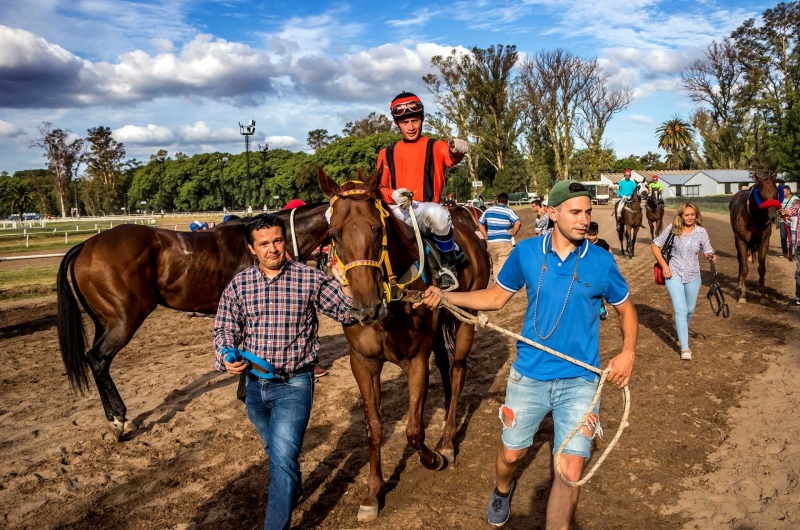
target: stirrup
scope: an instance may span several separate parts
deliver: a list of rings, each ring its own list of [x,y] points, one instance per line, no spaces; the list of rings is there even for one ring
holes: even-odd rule
[[[456,276],[453,271],[446,267],[442,266],[438,276],[439,285],[442,291],[448,292],[456,289],[460,286]],[[442,278],[446,276],[451,282],[452,280],[452,285],[442,289]]]

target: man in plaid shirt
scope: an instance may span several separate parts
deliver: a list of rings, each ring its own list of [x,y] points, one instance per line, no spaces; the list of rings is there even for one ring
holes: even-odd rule
[[[789,233],[788,244],[794,248],[794,257],[796,262],[795,281],[796,284],[795,289],[795,298],[789,301],[788,305],[793,306],[800,306],[800,255],[797,254],[800,252],[800,237],[798,236],[799,230],[793,234]],[[780,214],[785,217],[792,217],[800,215],[800,202],[796,202],[795,205],[787,209],[781,209]],[[792,234],[796,239],[792,242]]]
[[[291,522],[291,513],[301,493],[301,478],[299,457],[312,406],[314,381],[313,372],[319,347],[317,310],[343,324],[355,323],[349,312],[353,301],[337,280],[327,277],[318,270],[285,258],[285,225],[280,218],[266,213],[253,218],[246,226],[249,248],[259,263],[237,274],[221,295],[214,327],[215,369],[239,375],[247,370],[246,405],[249,418],[259,434],[269,457],[271,477],[264,530],[288,529]],[[269,379],[258,378],[252,371],[267,372],[262,367],[243,361],[229,362],[224,353],[230,348],[237,348],[241,342],[241,348],[274,365],[276,377]],[[334,268],[334,274],[341,280],[340,270]]]

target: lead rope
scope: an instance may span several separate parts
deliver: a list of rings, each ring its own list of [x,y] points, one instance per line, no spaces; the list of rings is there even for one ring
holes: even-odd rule
[[[627,386],[622,389],[623,395],[623,415],[616,433],[614,437],[593,466],[582,479],[574,482],[567,479],[562,472],[560,458],[567,444],[583,427],[586,423],[600,397],[607,377],[610,372],[610,368],[603,370],[573,358],[491,323],[485,314],[474,315],[442,299],[440,304],[447,309],[462,322],[492,329],[500,333],[525,343],[531,346],[597,374],[601,377],[594,397],[588,409],[579,422],[560,446],[554,457],[556,469],[559,476],[566,484],[572,487],[579,487],[588,482],[607,457],[620,438],[624,430],[628,425],[628,418],[630,410],[630,391]],[[422,292],[416,291],[415,298],[403,300],[410,302],[419,302],[422,298]],[[413,295],[410,291],[405,295]]]

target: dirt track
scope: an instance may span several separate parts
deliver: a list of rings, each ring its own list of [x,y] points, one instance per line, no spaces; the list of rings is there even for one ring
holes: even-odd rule
[[[0,379],[0,528],[259,528],[262,521],[269,475],[260,442],[235,394],[235,379],[212,371],[212,322],[159,308],[111,367],[136,429],[120,444],[105,432],[105,421],[97,392],[83,397],[70,394],[57,349],[55,307],[53,297],[0,305],[0,351],[6,367]],[[710,214],[705,222],[720,256],[718,271],[733,314],[727,321],[712,316],[702,289],[692,329],[693,362],[680,362],[668,295],[652,281],[652,259],[642,230],[635,260],[616,259],[629,282],[641,322],[638,359],[631,387],[633,403],[629,429],[593,480],[583,489],[574,529],[724,528],[800,528],[798,421],[793,413],[800,404],[797,337],[797,312],[783,305],[793,290],[793,265],[773,251],[768,262],[769,306],[760,306],[754,293],[746,305],[735,304],[736,265],[730,229],[724,216]],[[306,497],[294,516],[295,528],[483,528],[499,432],[498,412],[514,350],[509,339],[480,330],[470,359],[467,383],[461,402],[458,466],[437,473],[424,470],[405,442],[407,395],[401,370],[388,364],[383,374],[385,505],[376,524],[357,525],[355,515],[368,470],[361,406],[340,327],[325,320],[321,361],[332,373],[320,381],[302,458]],[[551,480],[552,424],[546,423],[523,467],[508,529],[541,528]],[[428,443],[435,444],[441,431],[443,392],[437,375],[433,375],[426,413]],[[526,300],[519,294],[491,321],[519,331]],[[601,413],[607,434],[616,430],[621,410],[619,391],[606,390]],[[607,361],[621,344],[614,311],[602,328],[601,350]],[[595,216],[607,241],[619,249],[611,237],[610,209],[599,208]],[[526,236],[533,225],[529,209],[521,212]]]

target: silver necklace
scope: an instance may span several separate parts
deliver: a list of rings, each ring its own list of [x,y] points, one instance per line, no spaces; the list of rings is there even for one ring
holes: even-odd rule
[[[545,272],[547,272],[547,257],[552,247],[552,240],[549,248],[545,253],[536,293],[536,298],[534,310],[534,330],[537,336],[540,340],[545,341],[549,339],[558,327],[566,309],[575,281],[580,281],[578,274],[578,269],[581,257],[580,249],[576,249],[576,264],[565,300],[557,320],[554,326],[546,336],[542,336],[539,332],[537,323],[538,319],[538,306],[541,288]]]

